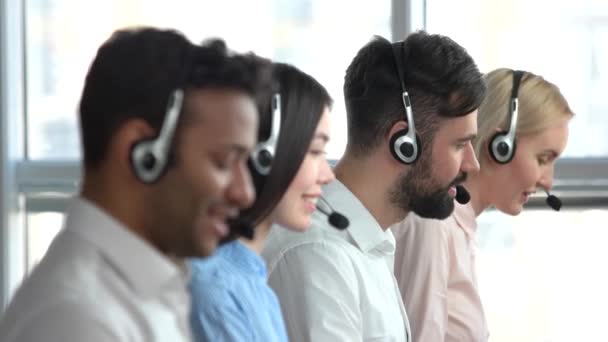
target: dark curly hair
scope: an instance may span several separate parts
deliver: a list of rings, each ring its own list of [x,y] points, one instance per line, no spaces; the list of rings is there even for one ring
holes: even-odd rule
[[[423,149],[430,146],[440,118],[462,116],[478,108],[485,96],[486,88],[483,78],[474,61],[466,50],[448,37],[419,31],[408,36],[404,41],[392,44],[386,39],[379,37],[373,39],[360,50],[346,71],[344,89],[348,123],[348,150],[356,155],[364,155],[380,144],[387,131],[397,122],[405,118],[405,110],[402,102],[401,91],[396,62],[401,63],[405,86],[410,96],[417,132],[423,141]],[[393,45],[402,52],[403,60],[396,61],[393,52]]]
[[[269,92],[271,85],[271,62],[251,54],[236,54],[229,51],[224,41],[217,39],[207,41],[200,45],[193,45],[181,32],[148,27],[118,30],[99,48],[86,77],[79,110],[85,168],[95,167],[104,160],[110,140],[117,129],[129,119],[140,118],[144,120],[158,132],[164,119],[165,111],[170,94],[177,88],[225,88],[241,90],[257,100]]]

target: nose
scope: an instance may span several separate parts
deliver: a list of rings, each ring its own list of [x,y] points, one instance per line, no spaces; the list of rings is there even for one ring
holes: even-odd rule
[[[461,171],[465,173],[474,173],[479,171],[480,167],[479,163],[475,154],[475,152],[471,142],[468,142],[466,148],[465,154],[462,162]]]
[[[319,185],[320,184],[327,184],[334,180],[335,179],[335,175],[327,159],[324,159],[321,164],[320,169],[318,180]]]
[[[241,209],[250,207],[254,202],[256,195],[249,170],[243,162],[237,169],[234,174],[234,176],[227,190],[227,198],[230,203]]]

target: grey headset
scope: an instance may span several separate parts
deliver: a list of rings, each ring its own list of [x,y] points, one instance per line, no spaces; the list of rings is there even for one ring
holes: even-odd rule
[[[130,156],[132,167],[137,178],[143,183],[150,184],[158,181],[167,169],[172,141],[182,107],[184,94],[182,89],[177,89],[171,93],[169,99],[165,116],[159,135],[155,138],[145,139],[136,143],[133,147]]]
[[[275,154],[278,137],[280,132],[281,118],[281,100],[279,92],[273,95],[271,107],[272,108],[271,133],[267,140],[258,143],[252,152],[251,159],[253,166],[256,172],[261,175],[266,176],[270,173]]]
[[[398,42],[391,45],[402,92],[402,99],[405,110],[408,128],[396,132],[391,136],[389,145],[391,153],[396,160],[404,164],[411,164],[415,162],[420,155],[421,142],[416,132],[413,116],[413,112],[410,99],[403,80],[402,63],[403,58],[402,49],[403,42]]]
[[[499,164],[506,164],[512,160],[516,151],[516,143],[515,139],[516,135],[516,129],[518,117],[518,92],[524,72],[517,70],[513,70],[513,80],[512,91],[509,103],[509,114],[510,120],[508,132],[499,132],[494,135],[490,141],[489,146],[489,152],[491,157]]]

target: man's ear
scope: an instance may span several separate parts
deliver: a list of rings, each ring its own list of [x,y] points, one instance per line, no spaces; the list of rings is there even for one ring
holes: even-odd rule
[[[385,136],[385,140],[390,141],[390,140],[393,136],[395,134],[400,131],[405,130],[407,130],[409,126],[407,122],[403,120],[402,120],[395,122],[390,128]]]
[[[386,133],[384,139],[385,141],[383,145],[383,148],[389,159],[393,161],[402,165],[396,158],[393,148],[392,144],[393,138],[396,134],[403,133],[407,130],[409,126],[407,122],[403,120],[401,120],[394,123]]]
[[[131,168],[131,154],[135,145],[139,142],[155,138],[157,134],[153,128],[144,120],[139,118],[128,119],[124,124],[121,125],[112,138],[110,146],[109,155],[113,160],[114,163],[119,163],[121,166]]]

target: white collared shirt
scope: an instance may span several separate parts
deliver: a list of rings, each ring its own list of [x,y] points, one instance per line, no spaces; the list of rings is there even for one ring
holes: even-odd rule
[[[39,341],[58,342],[87,341],[93,342],[104,341],[191,341],[188,319],[190,304],[185,273],[182,269],[97,207],[83,199],[74,199],[68,209],[65,228],[53,242],[44,258],[19,288],[0,323],[0,342],[25,341]]]
[[[278,295],[290,341],[391,341],[400,342],[409,341],[409,324],[393,273],[395,240],[391,230],[383,231],[377,222],[355,196],[340,181],[335,181],[324,187],[324,196],[335,209],[349,218],[350,224],[347,230],[339,231],[329,225],[326,216],[314,213],[311,229],[302,233],[273,228],[268,238],[262,254],[267,263],[270,285]]]

